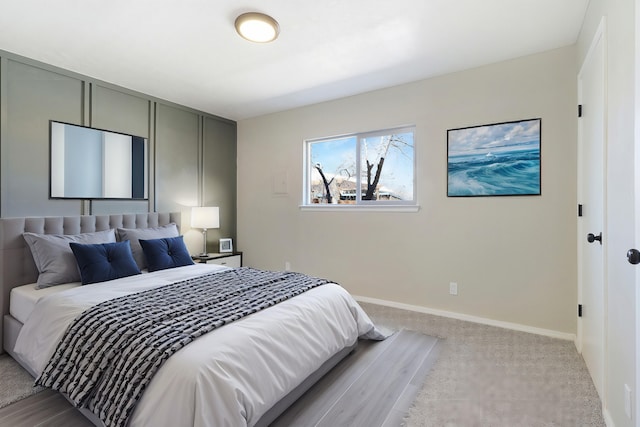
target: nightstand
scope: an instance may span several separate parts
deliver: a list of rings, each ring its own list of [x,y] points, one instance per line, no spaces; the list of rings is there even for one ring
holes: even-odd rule
[[[229,253],[208,253],[206,257],[197,255],[192,257],[192,259],[200,263],[213,263],[235,268],[242,266],[242,252],[231,252]]]

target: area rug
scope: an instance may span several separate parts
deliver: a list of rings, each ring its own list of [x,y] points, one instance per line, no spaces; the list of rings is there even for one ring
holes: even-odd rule
[[[2,354],[0,358],[0,408],[4,407],[10,404],[43,390],[43,387],[33,387],[34,379],[12,358],[6,354]]]

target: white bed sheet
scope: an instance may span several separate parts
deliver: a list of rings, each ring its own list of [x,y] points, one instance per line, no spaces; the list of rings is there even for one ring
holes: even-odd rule
[[[206,334],[173,355],[156,374],[130,419],[130,426],[227,426],[234,427],[254,425],[264,413],[333,355],[345,347],[354,344],[359,337],[378,339],[383,338],[369,318],[352,297],[339,285],[327,284],[310,290],[302,294]],[[53,294],[38,301],[36,309],[27,320],[18,338],[15,350],[36,373],[42,372],[56,345],[73,319],[88,307],[106,300],[208,272],[213,268],[223,271],[226,267],[210,264],[195,265],[130,277],[108,283],[88,285]]]
[[[19,286],[11,289],[10,296],[10,314],[19,321],[24,324],[34,309],[38,301],[42,298],[49,295],[67,290],[81,285],[80,281],[75,283],[72,283],[49,287],[41,289],[36,289],[37,284],[35,283]]]

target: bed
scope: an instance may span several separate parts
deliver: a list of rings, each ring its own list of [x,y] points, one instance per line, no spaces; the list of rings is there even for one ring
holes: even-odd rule
[[[127,420],[127,425],[262,426],[270,423],[325,373],[353,350],[359,338],[382,339],[382,335],[352,297],[339,285],[327,283],[208,332],[176,352],[156,372]],[[113,281],[84,285],[72,282],[34,290],[39,274],[23,233],[58,235],[75,235],[121,229],[144,231],[180,223],[179,214],[148,213],[144,214],[0,219],[0,299],[3,309],[0,332],[3,348],[36,378],[45,370],[65,331],[77,316],[88,308],[119,297],[164,286],[174,286],[176,281],[200,280],[202,275],[218,278],[235,273],[226,267],[212,264],[195,264],[119,278]],[[96,425],[104,425],[100,417],[85,408],[79,408]]]

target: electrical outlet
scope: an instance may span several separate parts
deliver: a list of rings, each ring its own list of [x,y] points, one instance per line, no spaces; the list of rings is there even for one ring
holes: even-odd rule
[[[458,295],[458,284],[455,282],[450,282],[449,287],[449,293],[452,295]]]
[[[291,270],[291,266],[289,261],[286,261],[285,264],[285,271],[289,271]]]
[[[624,404],[625,412],[628,418],[631,419],[632,417],[632,395],[630,387],[626,384],[624,384]]]

